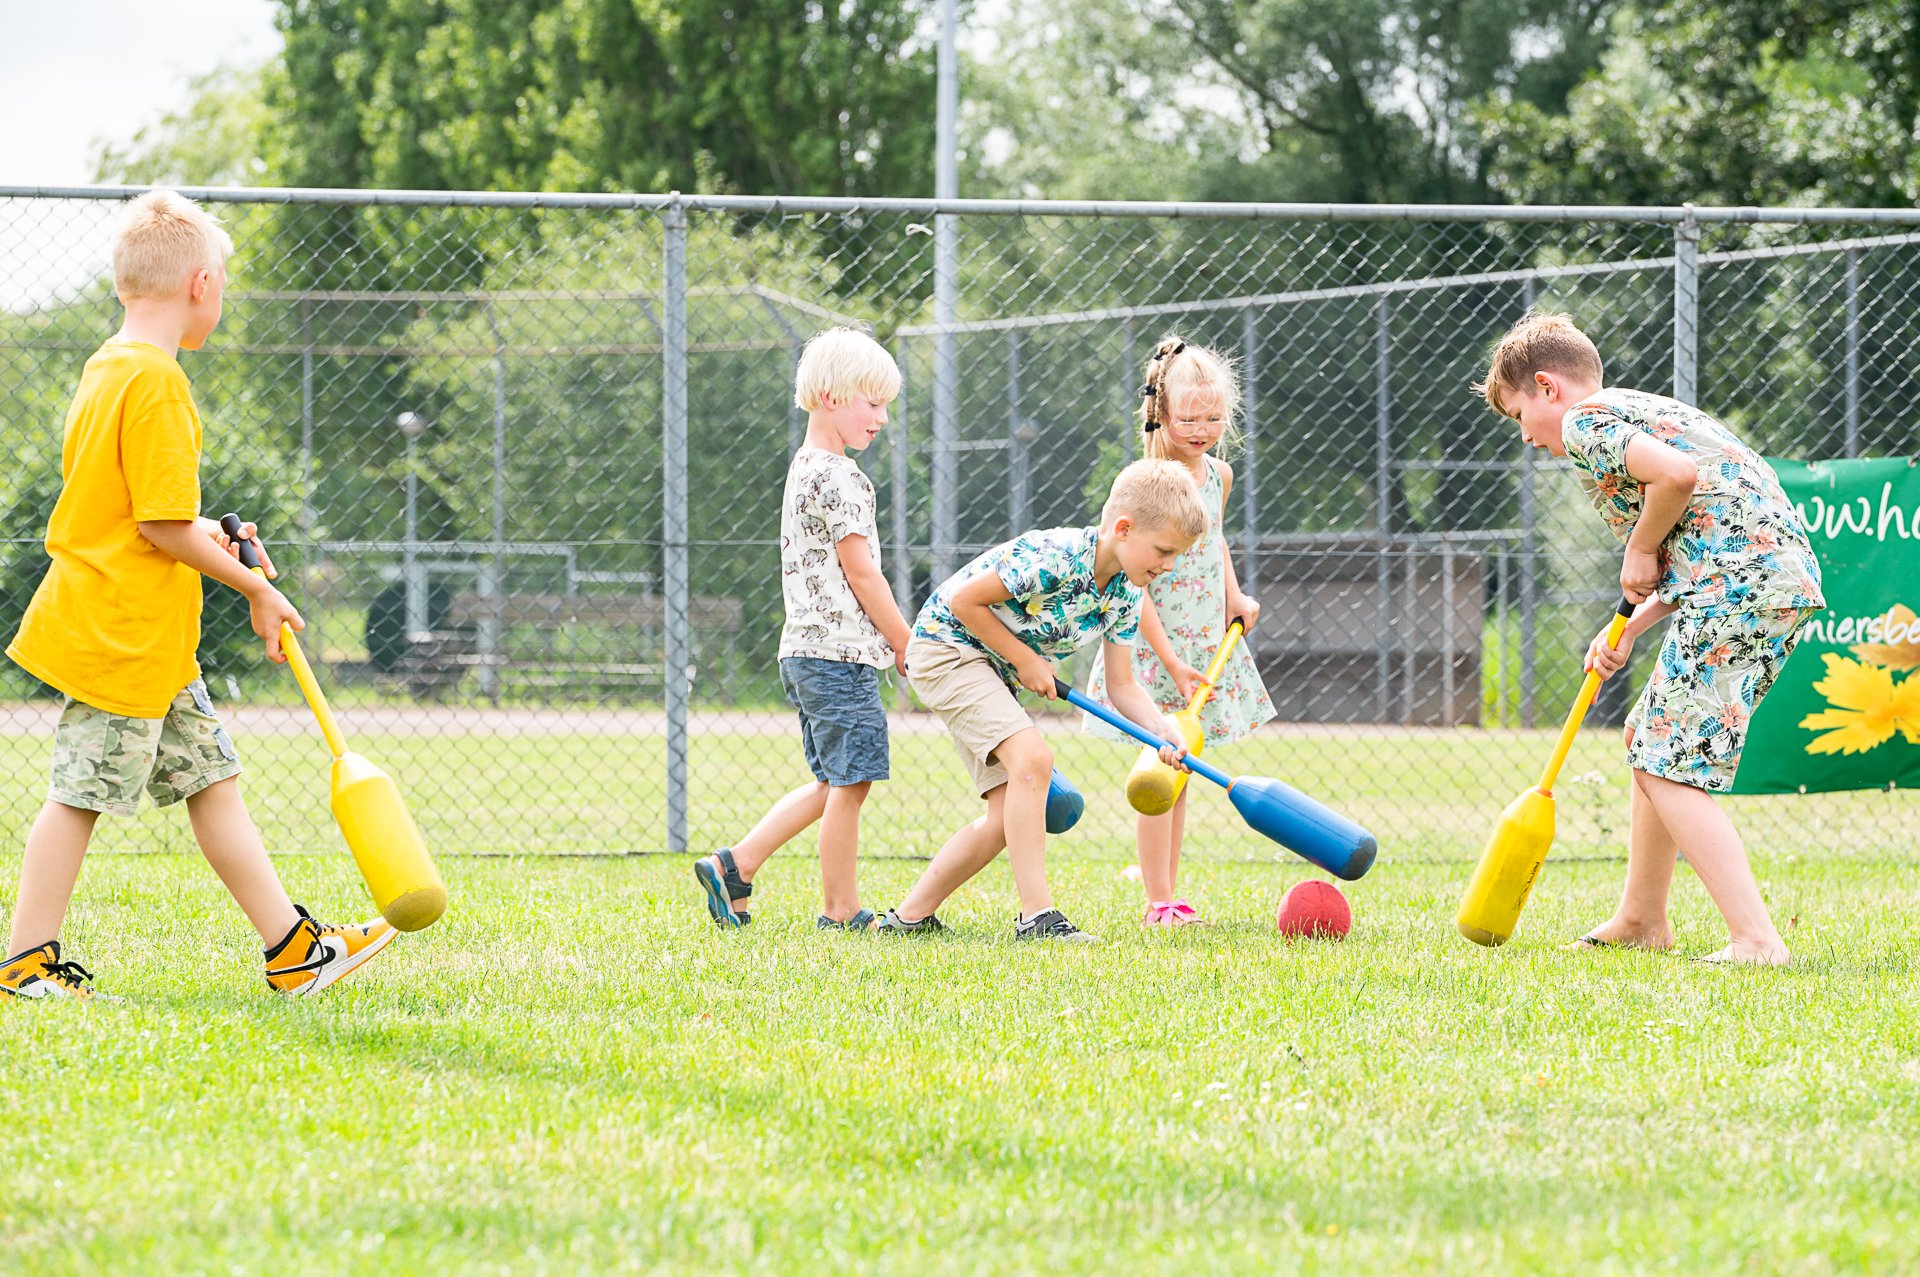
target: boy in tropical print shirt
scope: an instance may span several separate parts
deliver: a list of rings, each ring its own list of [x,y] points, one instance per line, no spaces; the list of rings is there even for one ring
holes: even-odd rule
[[[1601,360],[1592,342],[1563,316],[1531,316],[1498,344],[1482,390],[1493,409],[1519,422],[1526,443],[1572,460],[1590,500],[1625,546],[1620,581],[1624,596],[1637,606],[1616,649],[1603,631],[1590,645],[1585,666],[1608,678],[1623,669],[1636,636],[1672,616],[1654,671],[1626,724],[1627,760],[1633,779],[1628,877],[1615,914],[1567,948],[1672,947],[1667,896],[1681,850],[1727,921],[1731,942],[1703,962],[1779,964],[1790,957],[1761,897],[1740,838],[1711,795],[1731,789],[1751,716],[1786,662],[1806,616],[1824,607],[1819,568],[1804,528],[1768,463],[1720,423],[1695,407],[1645,392],[1604,387]]]
[[[942,717],[986,807],[986,813],[951,836],[905,899],[878,921],[882,932],[913,933],[943,930],[934,910],[1006,848],[1020,900],[1015,936],[1086,943],[1096,939],[1073,925],[1053,904],[1046,877],[1044,808],[1053,772],[1052,752],[1016,698],[1019,687],[1054,700],[1056,674],[1049,659],[1101,640],[1111,702],[1120,712],[1176,741],[1183,738],[1133,678],[1131,646],[1138,632],[1146,585],[1170,567],[1207,528],[1207,514],[1193,480],[1177,462],[1139,460],[1117,477],[1098,526],[1028,532],[977,557],[941,585],[921,608],[907,652],[908,674],[918,698]],[[1172,764],[1177,753],[1169,746],[1162,754]]]

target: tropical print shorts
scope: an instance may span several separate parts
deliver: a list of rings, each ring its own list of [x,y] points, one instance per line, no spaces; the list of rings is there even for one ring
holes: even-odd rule
[[[218,718],[203,682],[196,680],[176,696],[162,719],[119,716],[68,698],[57,727],[51,771],[50,799],[67,806],[122,816],[136,815],[143,789],[157,807],[169,806],[243,770],[233,744]]]
[[[1626,721],[1633,734],[1626,761],[1633,769],[1714,792],[1731,790],[1752,714],[1777,677],[1795,645],[1803,621],[1819,609],[1791,608],[1703,616],[1680,612],[1671,617],[1652,677]]]

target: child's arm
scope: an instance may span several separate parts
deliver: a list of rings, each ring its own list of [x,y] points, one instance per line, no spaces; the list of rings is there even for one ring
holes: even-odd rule
[[[1116,710],[1143,727],[1160,732],[1169,742],[1184,742],[1184,735],[1171,717],[1163,715],[1147,693],[1135,680],[1132,667],[1133,652],[1130,646],[1103,640],[1102,651],[1109,700]],[[1175,767],[1185,748],[1168,744],[1159,750],[1161,761]]]
[[[1237,618],[1244,619],[1246,629],[1251,630],[1257,622],[1261,607],[1258,601],[1242,593],[1238,584],[1230,540],[1223,534],[1222,541],[1226,592],[1224,626]],[[1223,511],[1231,492],[1233,473],[1230,465],[1216,460],[1212,463],[1219,466],[1223,485]]]
[[[959,587],[950,598],[950,608],[955,618],[992,651],[1002,657],[1015,671],[1022,686],[1046,699],[1055,699],[1055,674],[1050,662],[1025,644],[991,612],[991,605],[1011,601],[1013,596],[996,572],[984,572]]]
[[[267,657],[275,663],[285,663],[286,657],[281,649],[279,631],[283,622],[300,631],[305,623],[284,595],[261,576],[245,568],[214,540],[218,525],[207,527],[197,520],[140,521],[140,532],[153,546],[187,566],[238,591],[249,600],[253,631],[264,640]]]
[[[1649,435],[1636,432],[1624,448],[1623,457],[1628,475],[1643,486],[1642,509],[1624,552],[1620,581],[1624,597],[1638,605],[1652,596],[1661,578],[1659,548],[1687,510],[1698,480],[1696,466],[1684,453]]]
[[[1619,647],[1610,647],[1607,642],[1610,625],[1599,633],[1591,643],[1583,669],[1588,670],[1599,670],[1603,681],[1625,666],[1636,638],[1661,620],[1678,610],[1678,605],[1666,603],[1653,597],[1638,606],[1624,629]]]
[[[839,540],[835,547],[841,567],[860,606],[886,639],[895,654],[895,668],[903,677],[907,674],[906,653],[910,632],[888,585],[875,562],[864,535],[854,533]]]
[[[1196,687],[1203,679],[1202,673],[1180,659],[1173,649],[1164,628],[1149,597],[1143,597],[1140,625],[1140,634],[1173,680],[1180,695],[1190,699]]]

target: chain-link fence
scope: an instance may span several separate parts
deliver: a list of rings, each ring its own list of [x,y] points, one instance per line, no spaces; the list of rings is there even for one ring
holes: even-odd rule
[[[349,736],[398,775],[432,844],[446,851],[627,851],[724,844],[808,772],[777,680],[779,491],[805,422],[790,398],[799,345],[823,325],[864,323],[896,353],[906,378],[889,430],[860,460],[879,492],[886,570],[908,615],[948,570],[1020,529],[1092,522],[1111,478],[1138,449],[1132,414],[1144,356],[1169,331],[1236,357],[1247,389],[1230,526],[1243,585],[1265,608],[1251,643],[1280,717],[1222,763],[1287,779],[1373,828],[1387,858],[1472,858],[1499,808],[1534,774],[1579,681],[1579,653],[1617,596],[1618,552],[1561,463],[1533,459],[1468,390],[1491,340],[1531,306],[1565,309],[1599,342],[1611,381],[1697,400],[1769,454],[1796,458],[1914,453],[1915,320],[1920,214],[1895,212],[1138,205],[228,190],[199,192],[236,234],[225,320],[203,351],[182,355],[206,421],[205,504],[259,521]],[[107,223],[128,190],[0,191],[0,388],[6,456],[0,627],[10,633],[46,564],[40,540],[58,489],[63,416],[83,362],[119,321],[105,267]],[[324,753],[288,673],[263,662],[237,596],[209,587],[201,663],[250,765],[249,799],[274,848],[337,846],[326,810]],[[867,804],[867,850],[923,855],[977,806],[938,723],[894,686],[894,779]],[[1908,850],[1912,796],[1880,793],[1734,801],[1754,841],[1783,851]],[[0,695],[9,836],[17,843],[40,800],[58,699],[9,665]],[[1626,819],[1618,733],[1594,727],[1579,745],[1562,802],[1562,853],[1617,848]],[[1125,851],[1132,823],[1119,790],[1132,753],[1091,738],[1061,715],[1047,720],[1061,763],[1093,800],[1067,845]],[[1200,854],[1270,856],[1214,798],[1200,800],[1189,839]],[[125,847],[187,846],[185,821],[151,818],[104,833]],[[1616,679],[1589,722],[1618,724],[1631,689]]]

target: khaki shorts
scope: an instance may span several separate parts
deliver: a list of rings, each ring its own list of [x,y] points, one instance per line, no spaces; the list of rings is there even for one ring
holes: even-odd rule
[[[980,796],[1008,783],[1008,773],[993,755],[999,746],[1013,736],[1035,725],[1004,682],[990,658],[980,651],[914,637],[906,653],[909,680],[920,701],[942,718]]]
[[[51,771],[50,799],[66,806],[121,816],[135,816],[143,788],[157,808],[171,805],[243,770],[232,742],[217,717],[203,682],[198,679],[176,696],[164,717],[153,720],[115,715],[67,697],[57,729]]]

